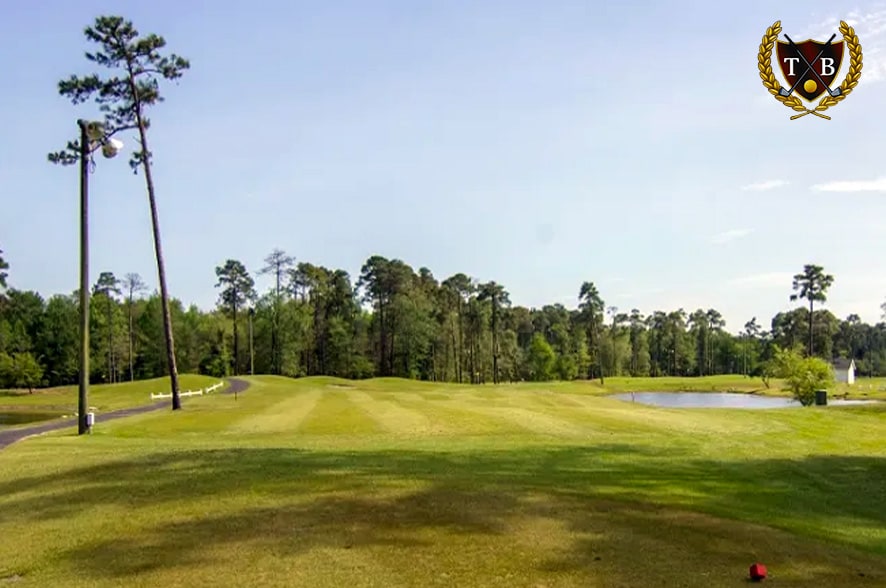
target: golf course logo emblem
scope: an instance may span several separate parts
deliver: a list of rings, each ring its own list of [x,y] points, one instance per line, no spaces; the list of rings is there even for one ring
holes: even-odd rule
[[[822,112],[842,101],[857,85],[861,77],[862,53],[860,42],[853,28],[844,21],[840,23],[839,31],[843,39],[834,43],[835,32],[826,43],[808,39],[797,44],[785,33],[785,41],[777,39],[782,27],[780,21],[776,21],[764,34],[758,53],[758,68],[763,84],[776,100],[800,114],[792,116],[791,121],[810,114],[829,120]],[[783,87],[774,74],[772,66],[773,49],[781,72],[788,86]],[[834,86],[839,71],[848,55],[849,66],[845,77],[840,85]],[[810,109],[808,105],[820,98],[817,105]]]

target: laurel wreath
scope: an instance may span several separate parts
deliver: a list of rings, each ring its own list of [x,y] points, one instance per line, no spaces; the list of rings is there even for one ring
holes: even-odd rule
[[[786,96],[780,94],[782,87],[775,76],[771,64],[771,56],[774,45],[782,29],[780,21],[776,21],[773,25],[768,28],[762,39],[758,54],[758,67],[762,83],[777,100],[793,110],[802,113],[791,117],[791,121],[809,114],[814,114],[822,118],[831,119],[819,113],[839,103],[856,87],[861,77],[862,61],[862,54],[860,42],[853,28],[844,21],[841,21],[839,29],[850,55],[850,66],[846,76],[840,87],[841,92],[836,96],[825,95],[814,109],[809,110],[797,95]]]

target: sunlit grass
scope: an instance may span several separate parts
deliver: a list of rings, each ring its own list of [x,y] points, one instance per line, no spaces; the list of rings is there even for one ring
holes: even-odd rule
[[[608,399],[592,383],[573,383],[470,386],[387,380],[353,382],[328,378],[289,379],[261,377],[241,396],[192,397],[181,412],[163,411],[100,424],[92,436],[57,433],[20,442],[0,452],[0,537],[16,539],[0,541],[0,579],[15,576],[21,586],[214,585],[333,586],[728,586],[741,584],[752,561],[764,561],[780,586],[872,586],[886,582],[886,414],[884,406],[793,408],[772,410],[662,409]]]
[[[168,394],[170,390],[169,378],[165,377],[117,384],[94,384],[89,387],[89,405],[100,411],[150,404],[152,392]],[[8,391],[0,390],[0,410],[22,408],[61,411],[71,413],[77,411],[78,395],[77,385],[35,390],[32,394],[22,390]],[[179,376],[179,386],[181,391],[203,389],[220,381],[220,379],[202,375],[184,374]]]

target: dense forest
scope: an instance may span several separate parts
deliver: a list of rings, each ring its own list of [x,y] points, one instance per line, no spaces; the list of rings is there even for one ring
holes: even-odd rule
[[[257,272],[272,277],[272,287],[265,293],[256,292],[254,276],[239,260],[224,260],[215,270],[218,305],[211,313],[171,300],[176,358],[180,371],[221,376],[235,374],[332,375],[350,378],[392,376],[439,381],[483,383],[505,381],[677,375],[686,376],[732,373],[758,375],[775,348],[800,348],[821,358],[853,357],[861,375],[886,375],[886,321],[870,326],[854,315],[841,319],[813,305],[826,301],[826,292],[835,278],[809,264],[794,279],[792,299],[802,305],[774,316],[766,326],[751,317],[737,335],[727,332],[721,314],[714,309],[641,311],[608,306],[591,280],[578,286],[576,309],[555,304],[533,309],[512,305],[506,287],[493,281],[482,282],[460,273],[440,281],[424,266],[416,271],[402,260],[371,256],[355,281],[347,272],[301,262],[276,249]],[[14,273],[0,253],[0,387],[32,387],[74,384],[78,375],[78,292],[44,298],[39,293],[14,289]],[[167,375],[160,296],[149,293],[140,275],[101,272],[91,294],[91,381],[113,382]]]

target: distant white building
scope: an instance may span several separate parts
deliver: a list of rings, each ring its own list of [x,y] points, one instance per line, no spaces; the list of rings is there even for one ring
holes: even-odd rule
[[[854,359],[838,358],[832,362],[837,382],[846,383],[850,385],[854,384],[856,367]]]

